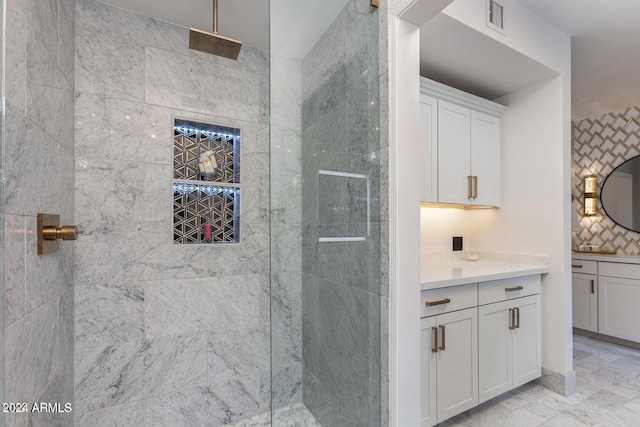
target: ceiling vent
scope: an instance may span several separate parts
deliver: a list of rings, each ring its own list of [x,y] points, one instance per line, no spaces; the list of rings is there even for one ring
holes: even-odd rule
[[[504,9],[502,5],[493,0],[487,0],[486,16],[486,20],[487,26],[503,34],[504,34]]]

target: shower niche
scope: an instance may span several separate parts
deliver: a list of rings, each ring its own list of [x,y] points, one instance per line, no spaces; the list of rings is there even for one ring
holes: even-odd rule
[[[173,156],[173,244],[211,244],[240,243],[240,151],[241,133],[240,129],[174,118]]]

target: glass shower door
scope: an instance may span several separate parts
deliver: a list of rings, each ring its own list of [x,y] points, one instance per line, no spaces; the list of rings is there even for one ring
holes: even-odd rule
[[[5,53],[6,3],[4,0],[0,0],[0,47],[0,78],[0,224],[2,224],[2,230],[0,230],[0,295],[4,295],[4,207],[4,198],[5,168],[4,164],[5,152],[4,148],[5,122]],[[4,402],[5,391],[4,378],[4,304],[0,304],[0,401]],[[0,413],[0,427],[5,427],[4,415]]]
[[[380,137],[379,124],[378,11],[366,0],[337,0],[326,2],[297,2],[295,6],[282,0],[271,0],[270,91],[271,313],[271,386],[273,426],[381,426],[381,357],[380,310],[383,291],[381,276]]]

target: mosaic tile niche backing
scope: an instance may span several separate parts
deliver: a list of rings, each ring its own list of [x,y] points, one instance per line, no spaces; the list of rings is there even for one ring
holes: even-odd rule
[[[630,158],[640,154],[640,106],[606,114],[600,117],[574,122],[574,152],[575,170],[577,177],[573,191],[577,198],[574,207],[577,213],[580,226],[580,230],[574,240],[574,246],[589,243],[618,250],[619,255],[640,255],[640,233],[628,230],[618,225],[605,214],[600,198],[603,183],[611,171]],[[593,217],[583,216],[584,191],[583,178],[594,174],[597,178],[597,215]]]
[[[173,241],[177,244],[220,243],[238,243],[240,236],[239,224],[240,210],[240,130],[237,129],[176,119],[174,123],[173,188]],[[200,155],[209,151],[212,152],[217,164],[216,173],[205,173],[199,168]]]

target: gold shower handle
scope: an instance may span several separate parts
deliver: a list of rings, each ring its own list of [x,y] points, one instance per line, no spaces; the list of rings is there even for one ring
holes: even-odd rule
[[[71,225],[66,225],[61,227],[51,226],[45,226],[42,231],[43,239],[49,241],[53,241],[59,239],[67,241],[72,240],[77,240],[79,234],[83,232],[79,230],[77,226]]]
[[[60,249],[60,245],[59,240],[63,240],[68,241],[77,239],[79,234],[83,234],[83,230],[79,230],[77,226],[73,225],[66,225],[60,226],[60,215],[44,214],[39,213],[37,216],[37,254],[42,255],[55,252]]]

